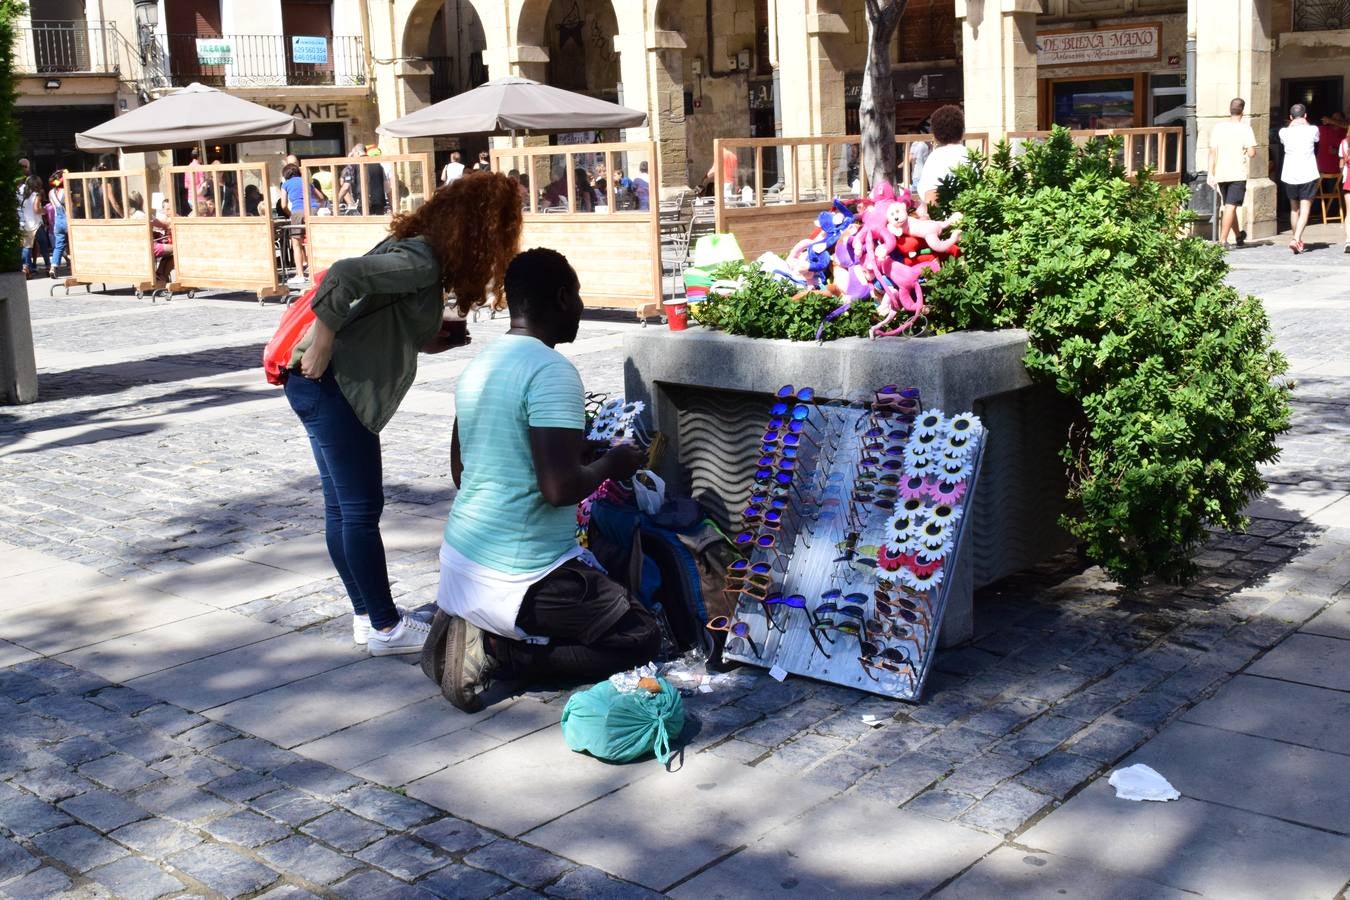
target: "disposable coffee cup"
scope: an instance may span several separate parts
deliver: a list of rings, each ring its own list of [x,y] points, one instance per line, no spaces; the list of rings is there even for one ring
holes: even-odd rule
[[[664,302],[666,316],[669,329],[673,331],[682,331],[688,327],[688,314],[689,310],[687,301],[683,299],[672,299]]]

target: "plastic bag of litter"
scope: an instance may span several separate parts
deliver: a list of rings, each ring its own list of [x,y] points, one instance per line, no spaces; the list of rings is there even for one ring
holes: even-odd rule
[[[562,715],[561,730],[570,749],[613,762],[630,762],[651,753],[664,765],[673,755],[670,746],[672,740],[678,737],[684,726],[684,704],[679,692],[659,676],[635,691],[623,693],[610,681],[602,682],[569,698]]]

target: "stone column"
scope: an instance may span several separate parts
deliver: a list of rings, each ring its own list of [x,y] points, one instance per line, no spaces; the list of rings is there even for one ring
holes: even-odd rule
[[[1250,160],[1248,187],[1244,206],[1245,228],[1250,239],[1276,234],[1276,184],[1268,177],[1270,112],[1272,102],[1271,57],[1273,46],[1269,0],[1189,0],[1189,28],[1196,42],[1196,89],[1197,171],[1207,171],[1210,131],[1215,123],[1227,119],[1230,100],[1240,97],[1246,101],[1246,113],[1258,143],[1256,156]]]
[[[20,272],[0,272],[0,405],[8,405],[32,403],[38,399],[38,387],[30,313],[27,281]]]
[[[660,159],[661,188],[679,188],[688,184],[695,177],[689,170],[687,139],[684,110],[684,52],[687,47],[686,39],[677,31],[656,29],[648,32],[646,41],[649,93],[647,109],[652,132]],[[625,98],[628,105],[637,108],[636,103],[627,93],[626,83]]]
[[[992,143],[1010,131],[1034,130],[1037,126],[1037,89],[1036,24],[1041,0],[955,0],[955,10],[962,29],[966,129],[968,133],[988,133]]]

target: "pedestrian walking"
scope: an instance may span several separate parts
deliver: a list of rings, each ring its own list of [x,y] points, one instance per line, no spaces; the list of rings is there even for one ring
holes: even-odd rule
[[[461,153],[458,151],[453,151],[450,156],[450,160],[443,168],[441,174],[441,186],[444,187],[457,180],[465,174],[465,167],[461,160]]]
[[[1279,130],[1279,137],[1284,150],[1284,158],[1281,175],[1287,197],[1291,204],[1291,217],[1293,225],[1293,238],[1288,246],[1297,255],[1305,250],[1303,236],[1309,219],[1312,201],[1316,196],[1320,177],[1316,155],[1316,147],[1319,137],[1319,131],[1308,123],[1306,105],[1297,102],[1290,108],[1290,123]]]
[[[340,260],[329,269],[311,303],[317,321],[296,348],[285,385],[287,399],[306,430],[317,465],[324,499],[327,548],[353,606],[353,639],[376,655],[416,653],[427,638],[428,624],[400,615],[391,595],[379,522],[384,504],[380,432],[394,414],[415,377],[419,348],[431,353],[468,342],[467,331],[442,328],[445,291],[453,291],[461,317],[485,302],[489,288],[499,290],[519,242],[522,220],[518,188],[505,174],[484,173],[467,176],[436,193],[416,211],[394,217],[390,238],[366,255]]]
[[[35,248],[36,236],[43,223],[45,195],[41,178],[30,174],[23,184],[19,197],[19,218],[21,237],[21,258],[22,272],[25,278],[31,274],[35,265]]]
[[[66,207],[66,190],[64,184],[64,169],[59,169],[51,176],[49,197],[53,214],[53,249],[48,274],[51,279],[55,279],[66,255],[68,244],[68,223]]]
[[[1350,253],[1350,135],[1341,140],[1338,150],[1339,177],[1342,193],[1342,216],[1345,235],[1344,253]]]
[[[1230,249],[1229,235],[1233,234],[1236,247],[1244,247],[1246,235],[1239,218],[1245,199],[1250,159],[1256,155],[1256,139],[1250,124],[1244,121],[1245,101],[1235,97],[1230,103],[1228,119],[1215,124],[1210,132],[1208,171],[1208,184],[1222,196],[1222,213],[1217,239],[1226,249]]]

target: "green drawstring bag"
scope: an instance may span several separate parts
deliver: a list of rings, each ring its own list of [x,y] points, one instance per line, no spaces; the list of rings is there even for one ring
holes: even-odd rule
[[[663,765],[673,756],[669,743],[682,732],[684,724],[683,702],[679,692],[663,679],[657,678],[661,688],[659,694],[643,689],[622,694],[607,680],[569,698],[562,714],[561,729],[570,750],[589,753],[598,758],[614,762],[630,762],[652,752]]]

